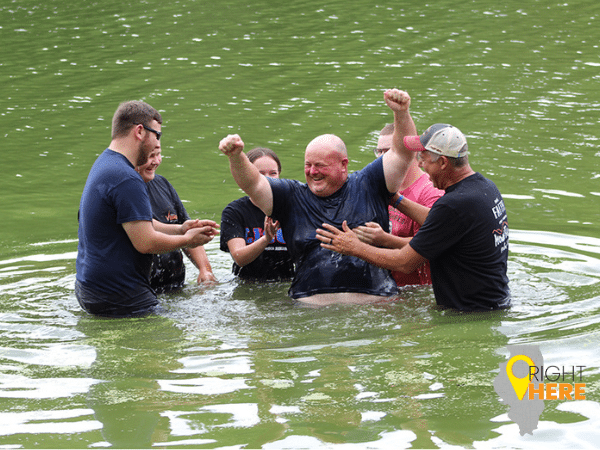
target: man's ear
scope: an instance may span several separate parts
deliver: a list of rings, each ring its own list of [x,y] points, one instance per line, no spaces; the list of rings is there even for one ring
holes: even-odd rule
[[[132,129],[131,133],[133,133],[133,135],[136,140],[143,141],[143,139],[145,131],[142,124],[136,124]]]
[[[450,162],[448,158],[449,157],[443,156],[445,155],[440,155],[439,158],[440,161],[441,159],[440,167],[441,169],[445,169],[449,166]]]
[[[342,167],[347,174],[348,168],[349,161],[348,158],[343,158],[341,162],[342,163]]]

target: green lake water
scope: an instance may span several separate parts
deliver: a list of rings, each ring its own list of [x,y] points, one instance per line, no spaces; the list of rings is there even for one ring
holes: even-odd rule
[[[594,1],[477,1],[401,2],[313,1],[285,2],[258,1],[96,2],[5,0],[0,3],[0,150],[3,155],[0,208],[0,448],[342,448],[501,448],[596,447],[600,434],[600,99],[600,4]],[[460,314],[436,309],[431,287],[409,288],[387,304],[300,308],[287,297],[288,283],[262,285],[241,283],[231,274],[231,258],[213,242],[205,246],[219,283],[208,288],[195,285],[196,269],[188,262],[188,283],[181,293],[160,296],[165,313],[144,319],[102,320],[83,314],[74,296],[78,203],[91,164],[109,143],[111,117],[121,100],[143,99],[163,113],[163,163],[159,170],[177,189],[191,216],[219,220],[223,207],[241,195],[217,146],[223,136],[238,132],[249,147],[268,146],[280,155],[284,177],[303,180],[303,152],[309,140],[325,132],[340,135],[349,149],[351,172],[371,162],[378,132],[392,117],[383,100],[383,90],[394,87],[410,92],[412,113],[419,131],[436,122],[452,123],[468,136],[471,166],[495,182],[504,196],[511,228],[509,266],[514,307],[500,314]],[[586,401],[546,401],[537,430],[522,437],[492,385],[508,355],[507,345],[538,344],[547,365],[585,367]]]

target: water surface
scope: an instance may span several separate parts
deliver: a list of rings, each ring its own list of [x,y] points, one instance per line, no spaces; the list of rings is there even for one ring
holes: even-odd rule
[[[22,0],[0,6],[0,74],[4,82],[1,106],[3,165],[0,240],[0,446],[8,448],[52,447],[345,448],[547,447],[549,441],[558,446],[595,447],[599,417],[600,224],[598,151],[599,8],[594,2],[444,2],[395,4],[341,1],[281,3],[228,1],[211,4],[199,1],[126,3],[113,1],[44,3]],[[231,275],[231,259],[213,242],[206,247],[220,284],[210,287],[195,286],[196,270],[188,265],[188,284],[181,293],[162,296],[163,314],[145,319],[103,320],[85,315],[78,306],[73,293],[79,199],[91,164],[110,141],[110,120],[119,101],[143,98],[161,111],[165,120],[161,173],[175,185],[191,215],[218,220],[225,204],[242,195],[231,178],[226,160],[216,149],[221,137],[238,132],[249,146],[269,146],[282,157],[283,176],[303,180],[303,151],[309,140],[322,133],[338,133],[349,147],[352,171],[372,161],[377,131],[393,118],[381,98],[384,88],[399,87],[411,93],[413,115],[419,131],[436,122],[451,122],[468,135],[472,167],[495,181],[505,198],[511,229],[509,273],[515,306],[499,314],[460,314],[435,309],[431,288],[409,288],[387,303],[357,307],[302,308],[290,302],[286,283],[263,285],[241,283]],[[547,401],[535,434],[522,437],[493,389],[493,381],[512,344],[539,344],[546,363],[561,366],[586,365],[587,401]]]

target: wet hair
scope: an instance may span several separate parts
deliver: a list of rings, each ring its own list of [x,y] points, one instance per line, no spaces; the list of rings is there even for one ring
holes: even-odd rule
[[[394,124],[392,123],[387,123],[380,132],[380,135],[384,136],[391,135],[393,134],[394,130]]]
[[[275,161],[277,165],[279,174],[282,170],[281,163],[278,157],[275,152],[268,148],[261,147],[257,147],[247,152],[247,156],[251,163],[262,157],[269,157]]]
[[[111,138],[113,139],[125,136],[133,126],[140,124],[150,126],[150,122],[154,120],[161,124],[162,124],[162,117],[158,111],[148,104],[142,101],[127,101],[120,104],[115,113],[112,120],[112,129]]]

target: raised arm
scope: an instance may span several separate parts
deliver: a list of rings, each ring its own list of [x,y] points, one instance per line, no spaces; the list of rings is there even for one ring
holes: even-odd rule
[[[273,201],[273,197],[271,187],[265,176],[261,175],[258,169],[252,164],[243,151],[245,145],[238,134],[233,135],[229,135],[220,141],[219,149],[229,158],[230,169],[234,179],[240,188],[249,196],[253,203],[257,206],[268,216],[272,215]]]
[[[391,151],[386,152],[383,156],[383,162],[386,184],[389,192],[397,192],[405,176],[409,166],[415,157],[415,153],[405,148],[403,141],[404,136],[417,134],[416,127],[409,111],[410,103],[410,96],[404,91],[396,89],[391,89],[384,92],[384,99],[389,107],[394,113],[394,131]]]

